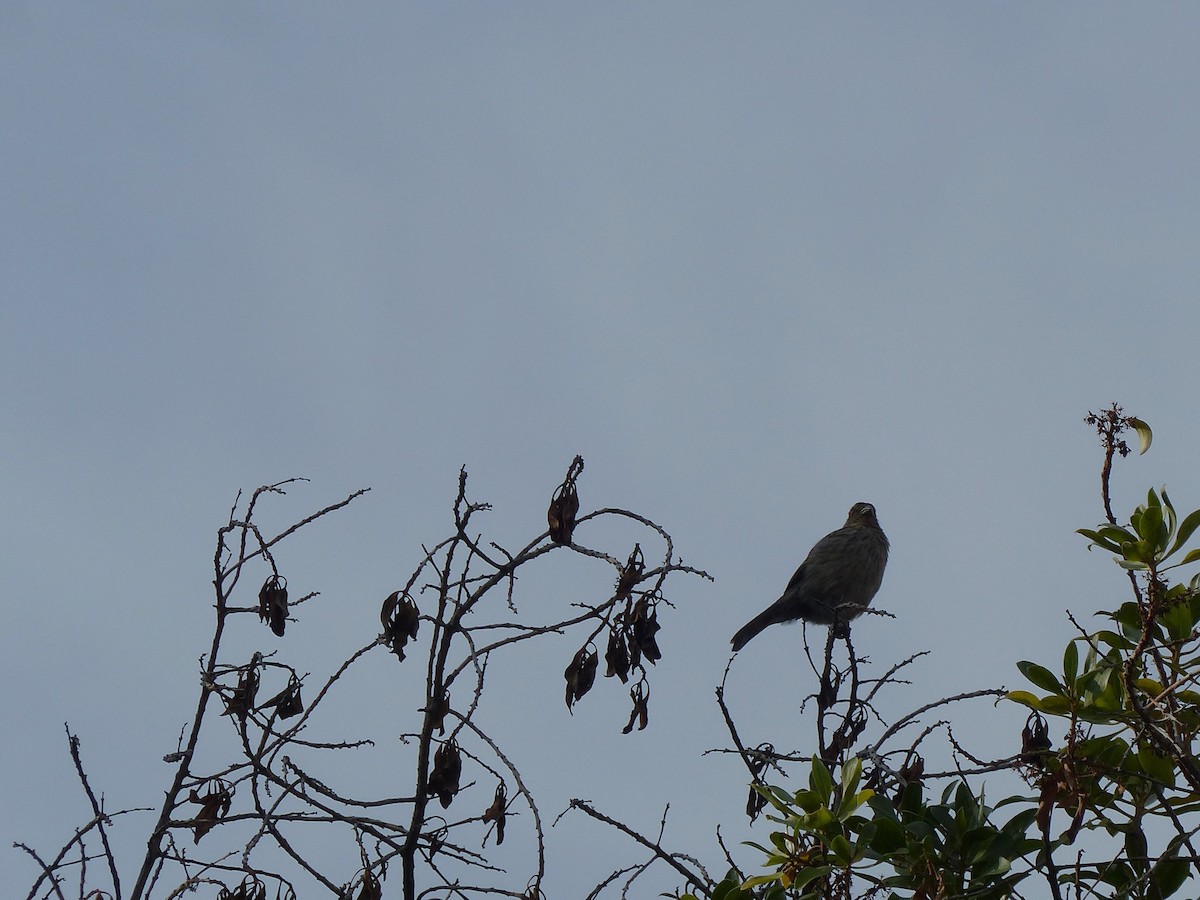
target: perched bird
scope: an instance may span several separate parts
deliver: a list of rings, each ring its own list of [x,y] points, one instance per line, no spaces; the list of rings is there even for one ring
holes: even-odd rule
[[[733,651],[737,651],[768,626],[799,619],[817,624],[832,625],[837,617],[839,626],[858,615],[871,601],[880,587],[888,555],[889,543],[878,522],[875,509],[870,503],[860,502],[851,507],[845,525],[818,541],[792,577],[781,597],[737,632],[732,639]]]

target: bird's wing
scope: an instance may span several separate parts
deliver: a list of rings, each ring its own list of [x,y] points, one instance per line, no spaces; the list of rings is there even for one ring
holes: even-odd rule
[[[798,590],[805,580],[807,576],[807,558],[804,564],[803,562],[790,579],[787,586],[783,592],[784,596]]]

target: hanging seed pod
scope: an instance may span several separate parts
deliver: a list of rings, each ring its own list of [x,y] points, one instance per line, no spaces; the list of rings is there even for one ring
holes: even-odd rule
[[[619,601],[628,600],[633,587],[641,580],[645,569],[644,558],[639,544],[636,544],[625,565],[621,570],[617,582],[615,599]]]
[[[286,719],[298,714],[303,711],[303,705],[300,695],[300,681],[293,673],[289,679],[288,685],[281,691],[268,700],[258,706],[259,711],[273,707],[277,709],[278,714],[281,719]]]
[[[631,690],[630,695],[633,702],[633,706],[628,723],[622,730],[623,735],[631,733],[636,722],[639,731],[645,729],[648,724],[648,706],[649,692],[644,681],[639,681]]]
[[[621,633],[614,627],[610,631],[605,657],[606,663],[605,677],[618,676],[622,683],[627,683],[631,663],[626,641]]]
[[[559,486],[552,497],[547,514],[550,538],[555,544],[566,545],[571,543],[576,517],[580,506],[576,485],[576,480],[584,467],[583,458],[577,455],[572,462],[563,483]]]
[[[663,656],[657,644],[656,635],[662,626],[658,625],[655,607],[643,596],[634,606],[630,622],[632,631],[630,642],[631,657],[634,656],[634,650],[652,664],[656,663]]]
[[[361,887],[354,900],[381,900],[382,896],[382,888],[377,878],[370,868],[365,868],[361,877]]]
[[[259,610],[260,620],[268,622],[272,631],[278,636],[284,635],[288,613],[288,594],[286,584],[286,579],[276,574],[268,578],[264,583],[259,593]]]
[[[1041,768],[1046,753],[1051,749],[1052,745],[1048,735],[1048,726],[1044,718],[1035,710],[1030,714],[1022,731],[1022,740],[1021,761],[1029,765]]]
[[[564,673],[566,681],[566,702],[568,710],[572,710],[573,704],[584,696],[593,687],[598,664],[597,654],[586,644],[576,654]]]
[[[193,789],[189,792],[189,802],[199,804],[201,808],[194,817],[194,843],[196,843],[217,824],[229,811],[233,794],[232,787],[222,779],[214,778],[208,782],[204,795]]]
[[[430,705],[430,715],[432,728],[437,729],[440,734],[444,734],[445,730],[444,720],[450,709],[450,699],[448,693],[447,692]]]
[[[443,808],[447,808],[458,791],[462,768],[461,754],[456,742],[453,739],[442,744],[435,753],[434,765],[429,777],[428,786],[431,793],[436,794]]]
[[[221,715],[235,715],[243,720],[255,707],[255,698],[259,685],[260,677],[258,669],[262,659],[262,654],[254,653],[250,663],[238,669],[239,675],[238,683],[231,693],[225,700],[226,709]]]
[[[408,641],[416,638],[419,627],[419,611],[415,603],[407,593],[395,591],[386,598],[381,609],[381,620],[384,640],[400,661],[405,659],[404,647]]]
[[[482,817],[482,821],[495,823],[497,837],[496,841],[497,847],[503,843],[506,820],[506,811],[507,801],[505,788],[502,781],[496,788],[492,805],[485,811]]]
[[[746,809],[746,814],[752,823],[765,807],[768,799],[755,787],[762,783],[760,776],[767,766],[769,760],[775,757],[774,747],[770,742],[764,742],[748,755],[747,762],[752,778]]]

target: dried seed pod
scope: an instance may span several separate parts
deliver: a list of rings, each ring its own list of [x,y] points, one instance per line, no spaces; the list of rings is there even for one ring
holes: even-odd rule
[[[576,480],[584,467],[583,458],[577,455],[572,462],[563,483],[559,486],[552,497],[547,514],[550,538],[555,544],[566,545],[571,543],[576,517],[580,506],[576,484]]]
[[[368,867],[363,870],[361,878],[361,887],[354,900],[381,900],[382,896],[382,888],[377,878],[370,868]]]
[[[189,801],[200,805],[201,808],[194,817],[194,843],[196,843],[228,813],[233,795],[233,788],[221,778],[214,778],[207,783],[205,793],[200,795],[194,788],[189,793]]]
[[[224,888],[217,894],[217,900],[266,900],[266,886],[253,874],[248,874],[238,886],[232,892]]]
[[[924,774],[925,762],[922,756],[914,752],[909,753],[897,774],[898,782],[893,800],[898,807],[901,803],[906,789],[910,784],[920,785]]]
[[[444,720],[450,709],[450,699],[447,692],[430,705],[430,715],[432,727],[438,730],[440,734],[444,734],[445,730]]]
[[[268,578],[264,583],[259,593],[259,610],[260,620],[268,622],[272,631],[278,636],[284,635],[288,613],[288,594],[286,584],[286,579],[276,573]]]
[[[767,800],[756,788],[753,783],[749,789],[748,798],[746,806],[746,813],[750,822],[754,821],[766,805]]]
[[[627,683],[630,666],[630,657],[623,634],[615,628],[611,628],[605,656],[606,664],[605,677],[618,676],[623,683]]]
[[[483,822],[494,822],[496,826],[497,845],[503,844],[506,819],[506,811],[507,801],[505,787],[502,781],[496,788],[492,805],[485,811],[482,817]]]
[[[645,729],[648,724],[648,708],[649,690],[644,681],[638,681],[631,690],[630,695],[633,702],[633,706],[629,720],[621,732],[628,735],[633,729],[636,722],[639,731]]]
[[[260,653],[255,653],[248,664],[238,669],[239,677],[238,683],[229,696],[225,700],[226,709],[221,715],[236,715],[243,720],[255,707],[255,698],[259,685],[260,677],[258,669],[263,657]]]
[[[641,580],[645,569],[644,558],[639,544],[636,544],[625,565],[620,571],[617,582],[615,599],[619,601],[628,600],[633,587]]]
[[[218,893],[217,900],[266,900],[266,886],[252,873],[247,875],[239,885],[232,891],[224,888]]]
[[[260,710],[276,707],[280,719],[286,719],[298,714],[303,711],[303,705],[300,695],[300,682],[296,675],[292,674],[286,687],[277,694],[257,707]]]
[[[408,641],[416,638],[419,627],[419,610],[410,596],[405,592],[395,591],[386,598],[381,609],[381,621],[383,628],[383,639],[400,660],[405,660],[404,647]]]
[[[643,657],[652,664],[656,663],[662,656],[655,637],[661,626],[658,624],[655,606],[642,596],[633,607],[630,624],[631,628],[630,644],[631,656]]]
[[[1036,710],[1031,712],[1022,731],[1022,740],[1021,761],[1029,765],[1041,768],[1045,754],[1051,749],[1052,745],[1048,735],[1048,726],[1044,718]]]
[[[570,711],[574,703],[583,697],[593,686],[598,663],[598,655],[585,644],[576,654],[564,673],[566,681],[566,704]]]
[[[430,792],[436,794],[443,808],[447,808],[459,790],[459,785],[462,769],[461,752],[453,739],[442,744],[435,753],[433,770],[429,774],[428,787]]]
[[[766,742],[759,745],[745,758],[753,780],[749,790],[749,794],[746,807],[746,814],[752,823],[765,807],[768,799],[755,787],[763,783],[760,776],[767,766],[769,761],[777,756],[771,743]]]

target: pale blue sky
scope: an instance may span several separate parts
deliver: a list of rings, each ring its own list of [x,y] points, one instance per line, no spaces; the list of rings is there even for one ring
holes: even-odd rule
[[[621,737],[625,699],[608,684],[568,719],[558,676],[576,647],[567,637],[509,672],[523,694],[493,697],[501,739],[540,781],[550,818],[572,794],[606,800],[612,813],[651,832],[671,799],[676,845],[710,851],[717,821],[731,844],[745,839],[743,775],[732,759],[699,756],[723,738],[713,698],[734,629],[776,597],[808,547],[860,500],[875,502],[894,551],[878,604],[899,616],[856,627],[858,647],[882,665],[923,648],[934,652],[892,714],[953,690],[1017,683],[1015,658],[1056,659],[1071,632],[1061,612],[1116,604],[1123,583],[1072,531],[1096,522],[1098,450],[1080,418],[1115,398],[1156,427],[1154,451],[1120,469],[1117,504],[1127,512],[1149,485],[1167,483],[1179,507],[1197,507],[1195,364],[1200,278],[1200,8],[1104,4],[704,5],[8,3],[0,11],[0,414],[4,419],[0,700],[10,739],[0,743],[0,838],[51,847],[84,815],[61,734],[65,719],[81,734],[93,781],[115,806],[152,804],[192,698],[209,623],[211,540],[238,490],[298,474],[312,479],[269,513],[280,524],[365,485],[374,491],[284,554],[292,585],[326,597],[286,638],[307,671],[371,638],[380,603],[443,532],[461,463],[500,536],[515,541],[544,528],[544,504],[575,452],[584,455],[583,504],[633,507],[667,526],[685,558],[717,579],[675,584],[647,733]],[[757,639],[736,664],[729,691],[753,740],[805,746],[811,729],[793,716],[812,676],[789,654],[800,633],[777,627]],[[606,873],[637,854],[586,823],[567,822],[550,836],[558,886]],[[987,707],[961,727],[996,757],[1015,750],[1021,715]],[[540,741],[505,733],[501,709],[537,718]],[[29,882],[30,867],[13,852],[3,864],[8,894]],[[399,673],[383,659],[366,696],[388,696]],[[525,604],[568,603],[530,580]],[[582,760],[574,772],[548,761],[544,748]],[[245,653],[265,637],[247,625]]]

